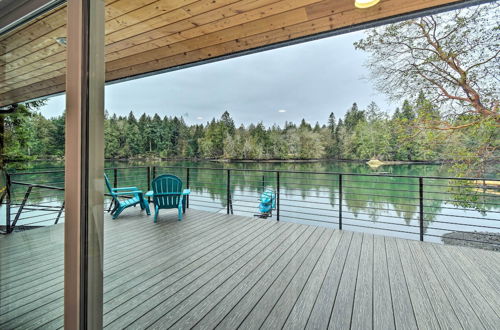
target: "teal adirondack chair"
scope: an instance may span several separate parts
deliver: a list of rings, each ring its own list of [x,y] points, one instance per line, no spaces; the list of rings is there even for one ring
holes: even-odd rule
[[[189,189],[182,189],[182,180],[176,176],[167,174],[158,177],[153,180],[152,185],[153,192],[152,195],[155,208],[154,222],[156,223],[158,215],[160,209],[167,209],[178,208],[178,220],[182,221],[182,214],[185,213],[185,196],[189,195],[190,191]]]
[[[112,187],[106,174],[104,174],[105,182],[109,192],[113,199],[114,207],[112,211],[112,218],[116,219],[121,213],[126,208],[140,204],[142,210],[146,210],[147,214],[150,215],[149,206],[147,202],[144,198],[142,191],[135,187],[128,187],[114,188]],[[121,200],[120,197],[129,197]]]

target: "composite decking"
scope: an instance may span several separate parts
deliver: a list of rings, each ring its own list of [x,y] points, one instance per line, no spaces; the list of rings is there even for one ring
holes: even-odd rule
[[[163,211],[157,224],[137,210],[128,210],[117,220],[105,219],[104,324],[107,329],[168,329],[232,329],[236,328],[251,329],[349,329],[445,329],[500,329],[500,253],[462,247],[447,246],[297,224],[204,212],[190,209],[182,222],[176,221],[176,212]],[[0,238],[0,329],[62,328],[63,324],[63,226],[55,226],[16,233]]]

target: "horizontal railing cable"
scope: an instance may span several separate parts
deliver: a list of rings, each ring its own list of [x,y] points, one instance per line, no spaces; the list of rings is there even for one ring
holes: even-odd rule
[[[404,238],[444,239],[446,233],[457,233],[467,238],[470,231],[485,237],[496,237],[500,235],[500,203],[500,180],[492,178],[464,178],[408,175],[397,175],[390,173],[348,173],[321,171],[314,172],[306,171],[261,169],[245,169],[221,167],[161,166],[109,167],[105,170],[113,187],[135,186],[144,191],[151,190],[151,180],[164,173],[177,174],[191,191],[185,207],[222,212],[263,217],[284,221],[303,222],[309,224],[336,226],[341,229],[354,227],[378,233],[405,234]],[[8,173],[8,192],[3,193],[2,202],[6,207],[6,227],[11,233],[16,226],[23,229],[64,221],[64,169],[44,170],[27,172],[19,171]],[[266,188],[273,192],[274,206],[265,214],[260,214],[261,195]],[[106,210],[111,210],[114,202],[108,193],[105,197]]]

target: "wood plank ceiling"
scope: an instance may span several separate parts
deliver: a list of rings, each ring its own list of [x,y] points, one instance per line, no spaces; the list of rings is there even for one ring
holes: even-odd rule
[[[106,0],[106,80],[111,81],[208,59],[337,29],[406,13],[462,1],[458,0],[383,0],[377,5],[368,9],[356,9],[353,0],[161,0]],[[13,31],[0,37],[0,106],[61,92],[65,89],[66,48],[55,40],[66,35],[66,6],[62,6]]]

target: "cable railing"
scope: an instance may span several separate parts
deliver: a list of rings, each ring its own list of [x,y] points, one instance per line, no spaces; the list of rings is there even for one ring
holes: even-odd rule
[[[173,166],[107,167],[105,171],[114,187],[134,186],[144,191],[151,190],[151,181],[158,175],[167,173],[177,175],[191,192],[186,202],[186,207],[213,212],[251,216],[260,216],[258,208],[259,198],[264,191],[269,190],[274,193],[275,207],[265,218],[357,231],[451,244],[460,244],[500,250],[500,179],[441,177],[405,175],[297,171]],[[56,224],[64,221],[64,170],[50,170],[46,171],[6,173],[7,185],[5,190],[0,193],[0,202],[5,209],[5,224],[0,224],[6,233]],[[112,208],[110,195],[105,195],[105,209],[109,212]]]

